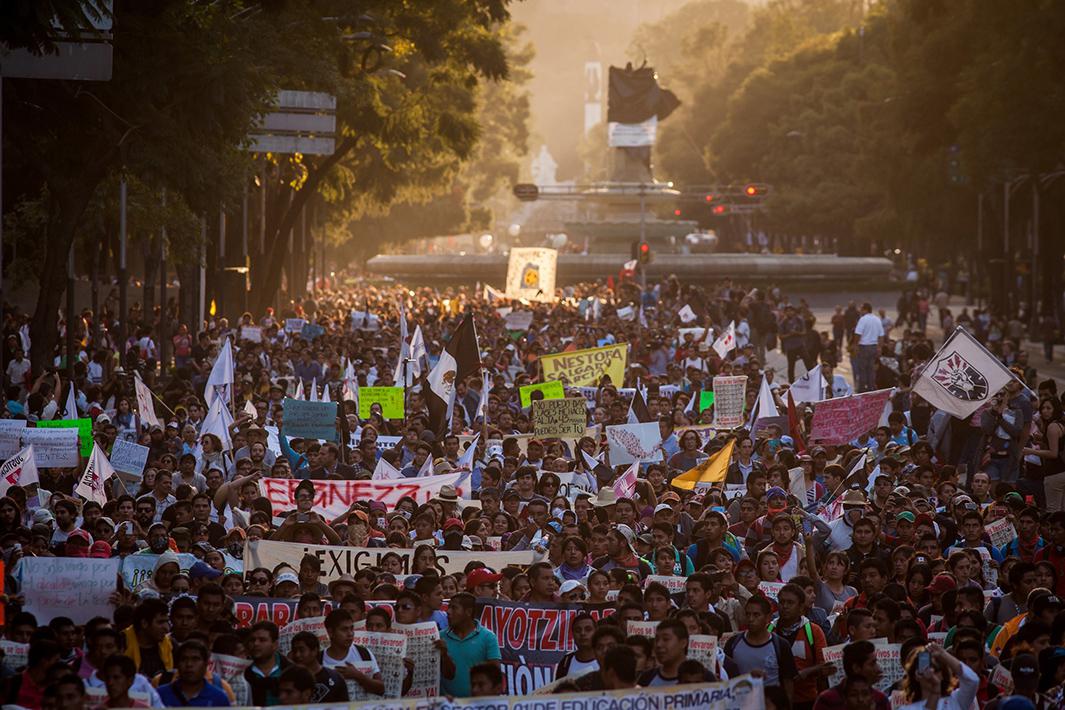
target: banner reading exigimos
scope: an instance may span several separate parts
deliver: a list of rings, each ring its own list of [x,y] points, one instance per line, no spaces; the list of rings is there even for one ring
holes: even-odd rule
[[[622,386],[627,362],[627,342],[610,346],[545,355],[540,358],[542,364],[544,380],[559,380],[566,386],[598,386],[602,375],[608,375],[616,388]]]

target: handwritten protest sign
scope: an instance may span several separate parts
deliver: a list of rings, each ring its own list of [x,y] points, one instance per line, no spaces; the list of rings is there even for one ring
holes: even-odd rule
[[[325,329],[323,326],[313,323],[305,323],[301,329],[300,334],[303,339],[312,341],[312,342],[325,333]]]
[[[891,395],[892,390],[886,389],[847,397],[826,400],[816,403],[811,428],[810,443],[829,445],[838,445],[848,443],[860,435],[875,429],[886,404]]]
[[[544,380],[558,380],[568,386],[597,386],[603,375],[607,375],[615,386],[621,386],[624,380],[628,351],[628,343],[602,347],[545,355],[540,358]]]
[[[62,420],[38,421],[36,426],[40,429],[67,429],[72,428],[77,430],[78,436],[80,455],[86,457],[91,456],[93,445],[93,434],[92,419],[88,418],[82,418],[74,420]]]
[[[283,401],[284,434],[291,437],[336,441],[336,429],[337,405],[330,402],[318,402],[304,401],[285,397]]]
[[[16,454],[21,448],[20,437],[26,426],[26,420],[0,419],[0,458],[5,460]]]
[[[306,322],[305,319],[299,318],[289,318],[285,320],[284,329],[286,333],[301,333]]]
[[[606,426],[607,439],[609,447],[610,464],[614,466],[631,464],[636,461],[662,460],[662,437],[660,428],[657,421],[646,423]]]
[[[531,325],[534,314],[530,311],[512,311],[504,317],[505,329],[512,331],[527,331]]]
[[[133,590],[151,578],[154,572],[155,563],[159,556],[154,554],[134,554],[121,558],[121,564],[120,571],[125,589]],[[196,561],[196,557],[189,553],[178,553],[178,561],[181,572],[187,573]]]
[[[686,584],[687,578],[682,576],[670,575],[650,575],[645,578],[644,583],[645,588],[648,584],[656,582],[665,586],[670,593],[684,592],[686,588]]]
[[[138,477],[142,474],[149,454],[149,448],[145,446],[119,439],[115,441],[109,458],[114,471]]]
[[[731,429],[744,424],[744,412],[747,376],[717,376],[713,378],[714,408],[714,425],[720,428]]]
[[[359,387],[359,417],[364,420],[370,416],[372,404],[380,404],[383,418],[388,419],[403,419],[405,410],[404,403],[404,387]]]
[[[402,566],[402,574],[410,574],[414,556],[414,549],[386,548],[368,548],[304,544],[264,540],[246,542],[244,554],[244,565],[247,570],[262,567],[273,569],[283,563],[298,569],[304,555],[309,554],[318,558],[322,564],[321,581],[328,583],[346,574],[354,576],[358,571],[374,566],[380,567],[383,556],[392,553],[399,555]],[[497,570],[511,565],[526,566],[533,564],[540,556],[534,551],[511,551],[501,552],[446,550],[437,548],[436,553],[436,566],[441,576],[464,571],[468,562],[477,561]]]
[[[240,330],[240,339],[251,342],[262,342],[262,328],[259,326],[242,326]]]
[[[22,558],[22,592],[26,597],[25,610],[35,615],[40,623],[47,623],[57,616],[65,616],[73,619],[76,624],[83,624],[95,616],[111,617],[114,611],[109,600],[110,595],[116,591],[120,560],[116,558],[108,559],[52,557]]]
[[[397,698],[402,694],[402,687],[406,670],[402,659],[409,656],[407,635],[399,633],[369,632],[361,629],[355,631],[353,642],[370,650],[378,662],[385,687],[384,697]],[[356,682],[348,681],[348,687],[351,700],[364,700],[382,696],[370,695]]]
[[[595,496],[598,491],[598,484],[594,477],[585,472],[563,472],[554,474],[560,478],[559,495],[564,496],[572,502],[576,500],[577,495],[583,492]]]
[[[29,645],[28,643],[20,643],[4,639],[0,639],[0,650],[3,654],[3,668],[12,674],[27,665]]]
[[[625,622],[625,629],[627,634],[654,638],[659,621],[649,621],[629,620]]]
[[[990,538],[991,544],[997,549],[1015,540],[1018,536],[1014,525],[1006,518],[1001,518],[992,522],[988,523],[983,527]]]
[[[520,400],[522,408],[526,408],[532,405],[532,392],[543,392],[542,400],[550,400],[561,399],[565,397],[564,387],[560,381],[554,380],[551,381],[521,386],[519,389]]]
[[[33,445],[38,468],[53,467],[77,467],[79,463],[79,438],[77,429],[27,428],[23,430],[21,439],[24,445]]]
[[[775,602],[777,601],[778,593],[785,583],[761,581],[758,586],[759,591],[767,598]]]
[[[539,437],[550,438],[579,438],[583,436],[586,428],[587,410],[584,399],[572,398],[566,399],[553,399],[533,402],[532,413],[535,434]]]
[[[406,656],[414,661],[414,677],[412,685],[406,697],[434,697],[439,695],[440,679],[440,652],[435,644],[440,638],[439,629],[434,621],[411,624],[394,624],[394,630],[404,633],[407,639]]]
[[[830,646],[823,649],[823,658],[825,663],[832,663],[835,668],[833,675],[829,678],[829,687],[837,687],[844,677],[843,660],[843,651],[848,644],[838,644],[840,645]]]
[[[315,496],[313,510],[331,521],[348,510],[355,501],[379,500],[391,509],[405,496],[411,496],[419,505],[428,502],[439,493],[444,484],[454,486],[460,498],[469,498],[471,475],[468,471],[407,479],[385,480],[314,480]],[[274,511],[290,511],[296,508],[294,496],[299,480],[280,478],[265,478],[259,480],[260,493],[269,500]]]
[[[325,649],[329,644],[328,636],[324,624],[325,616],[295,619],[280,629],[279,638],[279,649],[284,656],[290,654],[293,637],[298,633],[305,631],[312,633],[318,638],[320,646]]]

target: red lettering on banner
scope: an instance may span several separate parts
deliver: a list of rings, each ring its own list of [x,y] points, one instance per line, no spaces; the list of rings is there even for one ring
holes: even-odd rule
[[[234,605],[234,614],[238,628],[246,628],[251,626],[254,614],[251,604],[244,602],[236,602]]]
[[[515,608],[512,613],[505,627],[502,627],[503,635],[499,638],[505,638],[508,645],[511,649],[521,650],[526,648],[524,642],[525,630],[528,621],[527,610],[523,608]]]
[[[540,644],[540,635],[538,631],[539,624],[545,617],[548,611],[544,609],[534,608],[528,608],[528,628],[527,633],[528,635],[527,648],[531,650],[539,650]]]
[[[545,613],[547,624],[541,639],[541,650],[546,651],[554,651],[559,650],[559,645],[558,640],[555,634],[559,626],[560,616],[565,613],[564,611],[561,615],[559,610],[547,610]]]

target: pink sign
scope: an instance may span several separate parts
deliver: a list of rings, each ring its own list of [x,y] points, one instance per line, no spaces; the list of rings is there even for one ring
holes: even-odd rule
[[[877,427],[882,413],[892,391],[887,389],[852,396],[818,402],[815,407],[810,437],[810,444],[837,445],[848,443],[860,435],[871,431]]]

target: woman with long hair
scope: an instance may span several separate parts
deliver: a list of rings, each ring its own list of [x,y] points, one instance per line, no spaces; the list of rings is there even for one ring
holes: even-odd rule
[[[1046,500],[1046,511],[1051,512],[1065,510],[1065,449],[1065,418],[1060,400],[1052,397],[1048,397],[1041,400],[1039,407],[1038,434],[1038,446],[1024,448],[1023,453],[1029,467],[1029,478],[1042,477]],[[1031,462],[1031,456],[1040,461],[1037,466]],[[1035,467],[1039,472],[1034,477],[1030,471]]]
[[[852,586],[845,584],[849,571],[850,561],[845,551],[832,551],[827,554],[820,569],[816,563],[816,557],[812,540],[807,541],[807,569],[811,578],[815,582],[816,598],[815,605],[831,613],[834,608],[843,604],[849,599],[858,595],[858,591]]]
[[[903,690],[907,703],[899,710],[967,710],[972,705],[981,681],[971,668],[946,652],[937,643],[913,648],[906,662],[906,671],[903,681]]]
[[[696,466],[699,460],[707,457],[701,450],[702,443],[699,434],[691,429],[682,433],[679,440],[680,451],[672,456],[669,462],[670,468],[682,471],[687,471]]]

